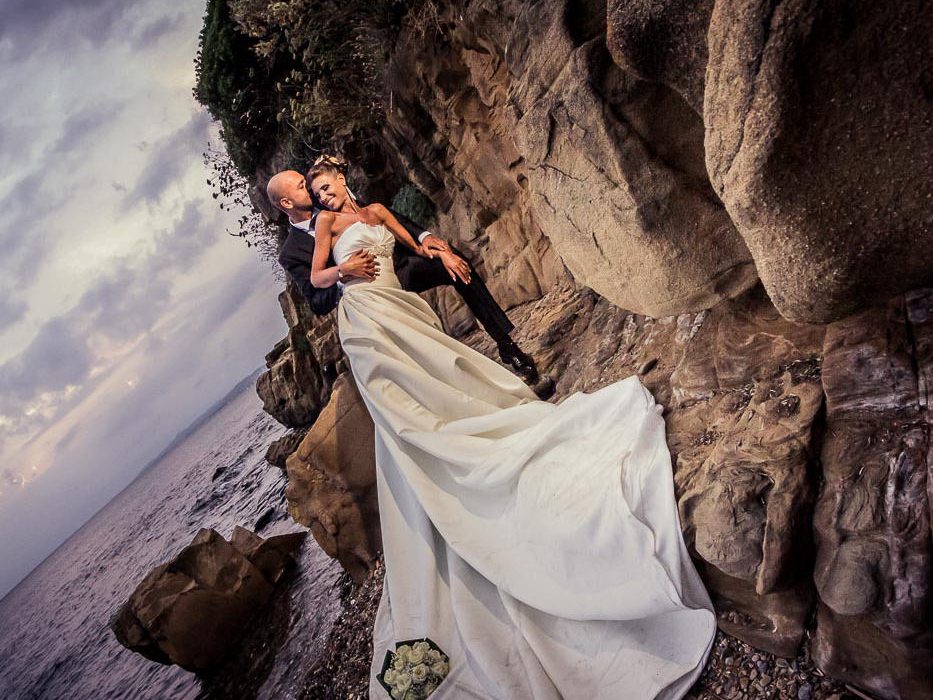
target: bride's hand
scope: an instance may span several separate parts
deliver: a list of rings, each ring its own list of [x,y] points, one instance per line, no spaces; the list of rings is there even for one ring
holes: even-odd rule
[[[431,258],[435,257],[439,253],[447,252],[449,249],[447,245],[444,241],[433,234],[430,234],[425,236],[421,242],[427,256]]]
[[[456,282],[458,278],[465,284],[469,284],[471,277],[470,268],[468,264],[464,259],[449,251],[447,251],[437,254],[453,281]]]

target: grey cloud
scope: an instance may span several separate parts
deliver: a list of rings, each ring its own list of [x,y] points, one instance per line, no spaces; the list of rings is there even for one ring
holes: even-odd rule
[[[97,45],[111,33],[119,20],[126,12],[127,4],[118,0],[71,0],[65,3],[58,0],[4,0],[3,12],[0,21],[0,47],[8,58],[20,58],[35,51],[71,47],[75,39],[83,39]],[[54,32],[66,22],[68,31]]]
[[[180,217],[170,230],[165,230],[156,235],[154,252],[152,258],[152,265],[159,270],[170,268],[183,272],[188,270],[197,262],[205,247],[214,242],[208,223],[204,218],[200,202],[192,199],[184,205]]]
[[[212,239],[197,201],[189,201],[183,207],[179,219],[154,235],[151,248],[140,258],[118,260],[87,289],[70,311],[46,323],[29,346],[17,357],[0,367],[0,413],[13,421],[13,427],[5,429],[7,433],[19,434],[40,428],[50,420],[38,414],[28,417],[24,415],[25,408],[45,392],[60,392],[72,384],[82,388],[58,409],[75,404],[93,387],[86,386],[95,358],[88,341],[94,336],[102,336],[117,343],[131,340],[148,331],[164,312],[170,299],[172,279],[179,273],[189,270],[201,257]],[[223,301],[236,303],[238,295],[232,294]],[[0,429],[0,442],[4,436]]]
[[[83,382],[91,367],[92,357],[85,337],[68,317],[60,316],[47,322],[25,350],[18,356],[0,367],[0,394],[3,398],[1,404],[14,400],[18,403],[29,400],[44,392],[61,390],[69,385]]]
[[[63,121],[60,133],[55,143],[45,149],[41,157],[31,162],[31,169],[19,171],[19,177],[0,202],[0,247],[4,251],[3,266],[8,277],[19,284],[29,281],[30,272],[38,267],[42,256],[46,252],[49,239],[48,231],[38,225],[42,217],[65,204],[69,195],[69,188],[62,186],[62,178],[52,176],[61,167],[62,155],[76,151],[78,146],[85,146],[88,139],[119,116],[125,105],[121,100],[104,104],[98,104],[79,110]]]
[[[157,202],[169,186],[180,178],[195,158],[199,161],[208,141],[210,118],[206,112],[199,112],[185,125],[177,131],[152,146],[152,155],[141,177],[124,201],[124,206],[131,207],[143,202]]]
[[[49,150],[49,155],[56,157],[64,153],[72,152],[79,148],[83,150],[88,147],[90,138],[117,119],[126,107],[126,102],[121,100],[114,100],[106,103],[97,103],[79,110],[69,116],[64,120],[59,138]]]
[[[134,47],[138,50],[144,50],[155,44],[165,36],[173,32],[181,25],[185,18],[183,14],[179,13],[172,16],[162,16],[151,22],[138,26],[132,35],[131,41]]]
[[[48,174],[41,164],[30,172],[23,173],[0,203],[0,248],[4,252],[0,261],[6,281],[22,286],[32,281],[31,275],[38,268],[40,259],[47,249],[50,238],[49,231],[38,224],[46,213],[59,207],[65,202],[67,195],[65,188],[50,189]]]
[[[164,275],[154,274],[147,270],[122,266],[103,276],[83,294],[75,309],[82,326],[100,333],[117,342],[128,340],[149,329],[161,312],[169,298],[171,285]]]
[[[13,325],[23,318],[28,307],[24,301],[5,295],[0,299],[0,329]]]
[[[81,431],[81,425],[76,423],[56,442],[55,449],[56,453],[63,451],[69,447],[74,441]]]

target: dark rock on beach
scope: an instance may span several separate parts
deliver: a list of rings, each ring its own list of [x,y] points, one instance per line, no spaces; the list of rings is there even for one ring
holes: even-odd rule
[[[236,527],[229,542],[212,529],[201,529],[191,543],[174,558],[149,573],[111,620],[110,626],[120,643],[154,661],[165,664],[176,664],[190,671],[201,671],[218,666],[231,651],[247,629],[251,617],[269,601],[275,585],[294,562],[293,555],[305,538],[305,532],[280,535],[264,539],[243,528]]]

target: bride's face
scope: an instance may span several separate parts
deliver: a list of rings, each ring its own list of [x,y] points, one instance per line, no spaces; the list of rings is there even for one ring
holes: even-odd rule
[[[314,178],[311,183],[312,191],[321,203],[329,209],[335,211],[340,210],[347,201],[348,195],[346,188],[344,175],[340,174],[322,173]]]

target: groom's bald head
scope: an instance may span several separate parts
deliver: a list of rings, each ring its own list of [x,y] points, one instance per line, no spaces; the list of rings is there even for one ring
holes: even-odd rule
[[[291,170],[286,170],[275,174],[267,183],[266,194],[272,206],[288,215],[293,222],[302,221],[311,217],[314,206],[312,197],[306,186],[305,178],[301,173]]]

